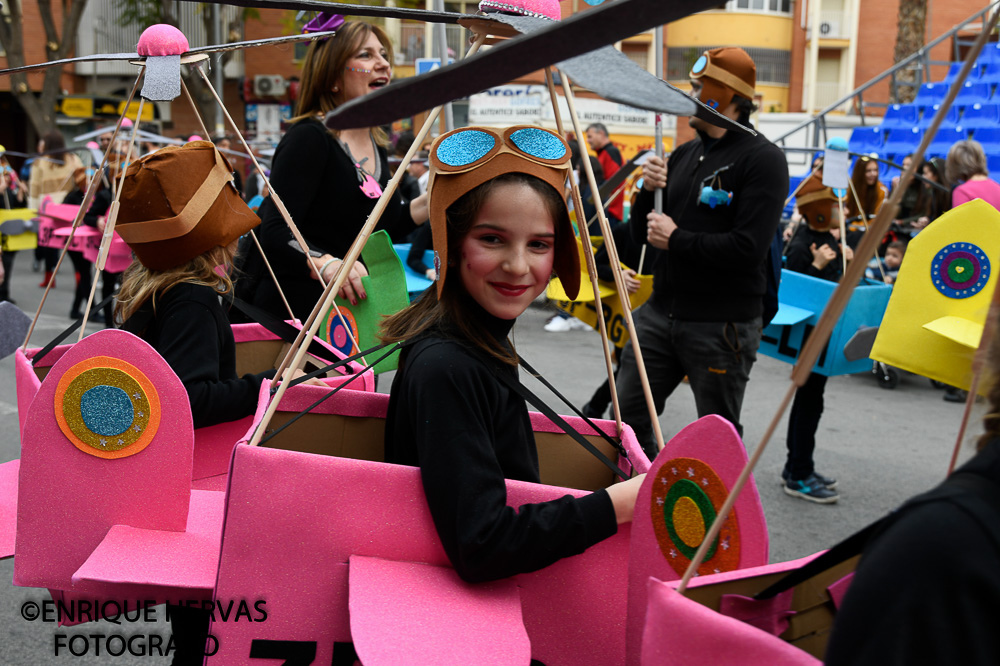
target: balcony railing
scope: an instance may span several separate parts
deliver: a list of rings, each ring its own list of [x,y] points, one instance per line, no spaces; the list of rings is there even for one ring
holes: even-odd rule
[[[427,53],[436,55],[436,46],[433,26],[429,34],[426,30],[424,23],[412,21],[401,21],[400,25],[398,42],[396,46],[396,65],[412,65],[416,59],[425,57],[425,45],[430,38],[432,47]],[[451,51],[454,58],[462,58],[468,47],[469,31],[458,25],[446,25],[446,38],[448,47]]]

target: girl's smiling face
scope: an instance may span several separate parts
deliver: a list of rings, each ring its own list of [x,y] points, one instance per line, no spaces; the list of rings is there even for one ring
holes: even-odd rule
[[[873,186],[877,182],[879,173],[879,165],[874,161],[869,161],[865,170],[865,178],[868,186]]]
[[[532,301],[545,289],[552,274],[555,254],[555,223],[543,197],[528,185],[521,183],[505,183],[496,186],[482,204],[471,228],[462,241],[460,255],[460,276],[465,289],[477,303],[493,316],[506,320],[514,319],[526,310]]]
[[[357,51],[348,61],[342,74],[337,81],[337,87],[339,91],[339,103],[347,102],[382,87],[390,82],[392,73],[387,50],[374,33],[370,33]]]

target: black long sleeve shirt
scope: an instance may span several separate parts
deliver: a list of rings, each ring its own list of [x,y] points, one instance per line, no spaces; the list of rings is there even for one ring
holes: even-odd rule
[[[389,462],[419,466],[427,501],[445,550],[458,574],[468,582],[482,582],[537,570],[565,557],[577,554],[617,532],[614,509],[606,490],[578,498],[569,495],[549,502],[508,507],[505,478],[539,483],[538,458],[525,401],[495,377],[502,372],[516,380],[516,367],[488,361],[468,347],[469,343],[445,334],[431,334],[404,348],[392,388],[386,424],[386,457]],[[481,313],[498,341],[504,340],[514,322],[499,320]]]
[[[762,300],[766,290],[765,259],[777,229],[788,188],[787,163],[781,150],[763,137],[728,131],[723,137],[707,144],[704,136],[681,145],[669,156],[667,185],[664,191],[663,211],[679,226],[670,237],[668,250],[657,250],[654,270],[654,290],[649,303],[662,313],[687,321],[749,321],[762,314]],[[640,246],[646,242],[648,212],[653,211],[654,193],[642,189],[629,215],[633,240]],[[733,193],[731,204],[711,206],[700,202],[702,186],[713,186],[713,179],[704,180],[717,172],[718,188]]]
[[[132,317],[122,325],[123,329],[139,336],[151,345],[167,362],[180,379],[188,393],[195,428],[241,419],[255,412],[262,380],[274,376],[274,370],[238,377],[236,371],[235,342],[231,327],[215,290],[207,286],[181,282],[157,296],[155,314],[150,301],[146,301]]]
[[[311,250],[344,258],[377,202],[361,192],[357,169],[353,162],[322,123],[315,119],[307,119],[291,125],[275,151],[270,181]],[[294,237],[270,196],[261,205],[259,213],[262,220],[259,239],[295,315],[302,319],[306,318],[322,293],[319,281],[310,278],[306,256],[287,245]],[[387,229],[394,242],[401,242],[414,227],[407,203],[396,191],[375,229]],[[262,279],[254,303],[279,317],[284,317],[286,312],[272,280]],[[379,184],[384,190],[390,177],[386,150],[379,148],[378,155],[381,165]],[[373,165],[365,164],[366,171],[373,172]]]

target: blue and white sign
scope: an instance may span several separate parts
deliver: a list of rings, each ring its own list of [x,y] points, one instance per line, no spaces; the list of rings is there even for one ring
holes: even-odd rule
[[[440,68],[441,64],[440,58],[417,58],[414,61],[416,75],[424,74],[434,70]],[[454,63],[454,59],[449,57],[449,64]]]

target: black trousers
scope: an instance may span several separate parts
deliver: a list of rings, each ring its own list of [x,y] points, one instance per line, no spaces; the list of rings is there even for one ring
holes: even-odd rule
[[[804,480],[814,472],[813,455],[816,443],[815,436],[824,407],[824,394],[827,376],[812,372],[804,385],[796,390],[788,421],[787,445],[788,453],[785,469],[793,480]]]
[[[93,264],[84,257],[81,251],[67,251],[77,277],[78,275],[71,312],[79,312],[80,308],[88,300],[92,284],[92,272]]]

